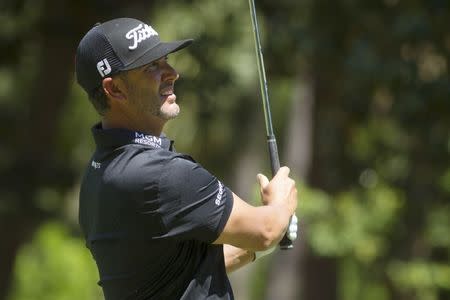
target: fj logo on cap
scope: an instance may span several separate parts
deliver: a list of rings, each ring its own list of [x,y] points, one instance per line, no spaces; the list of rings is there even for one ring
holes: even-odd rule
[[[111,68],[109,63],[107,59],[105,58],[97,63],[97,69],[102,77],[104,77],[110,73],[111,72]]]
[[[128,39],[133,41],[133,44],[128,47],[131,51],[132,50],[136,49],[139,43],[153,36],[157,36],[158,34],[153,28],[146,24],[140,24],[140,25],[134,28],[127,33],[125,37]]]

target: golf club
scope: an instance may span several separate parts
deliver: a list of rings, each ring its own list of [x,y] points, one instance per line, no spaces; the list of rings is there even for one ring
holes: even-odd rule
[[[273,130],[271,114],[268,93],[267,83],[264,65],[262,50],[260,40],[254,0],[249,0],[251,18],[254,35],[256,56],[257,56],[257,61],[259,78],[261,91],[263,106],[265,121],[268,146],[272,173],[272,178],[276,174],[280,167],[279,157],[277,147],[276,139]],[[280,249],[284,250],[293,248],[292,242],[285,233],[283,239],[279,242]],[[289,227],[292,221],[292,216],[288,225]]]

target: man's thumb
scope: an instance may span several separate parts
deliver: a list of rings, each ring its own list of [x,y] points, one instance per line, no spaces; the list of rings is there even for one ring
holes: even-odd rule
[[[257,180],[261,188],[262,189],[263,189],[269,184],[269,180],[268,179],[265,175],[261,174],[258,174],[257,176]]]

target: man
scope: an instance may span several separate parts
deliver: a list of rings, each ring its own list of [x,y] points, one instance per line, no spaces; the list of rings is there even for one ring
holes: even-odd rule
[[[248,263],[275,246],[287,230],[289,219],[294,213],[297,203],[297,192],[294,181],[288,177],[289,169],[284,166],[271,181],[262,175],[258,174],[263,206],[253,207],[242,200],[220,181],[187,155],[175,153],[172,142],[161,133],[167,121],[176,117],[180,111],[174,92],[174,84],[180,75],[167,62],[167,55],[188,46],[193,40],[184,40],[167,43],[161,42],[157,33],[152,27],[138,20],[127,18],[120,18],[96,25],[83,37],[77,49],[76,62],[77,81],[87,93],[92,103],[101,116],[101,122],[93,127],[92,131],[96,144],[96,150],[90,161],[82,182],[80,194],[79,221],[87,244],[98,266],[101,286],[106,299],[233,299],[233,294],[226,274]],[[297,228],[290,228],[293,234]]]

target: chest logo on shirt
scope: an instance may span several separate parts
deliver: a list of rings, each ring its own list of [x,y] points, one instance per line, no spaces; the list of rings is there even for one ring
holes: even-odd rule
[[[162,144],[162,139],[158,137],[150,135],[141,134],[136,132],[134,142],[140,144],[148,145],[153,147],[156,148],[161,148]]]
[[[95,169],[100,169],[101,167],[101,163],[97,162],[93,160],[91,163],[91,166]]]
[[[218,182],[218,187],[219,187],[217,195],[216,196],[215,203],[218,207],[221,203],[221,201],[223,194],[223,185],[219,180]]]

